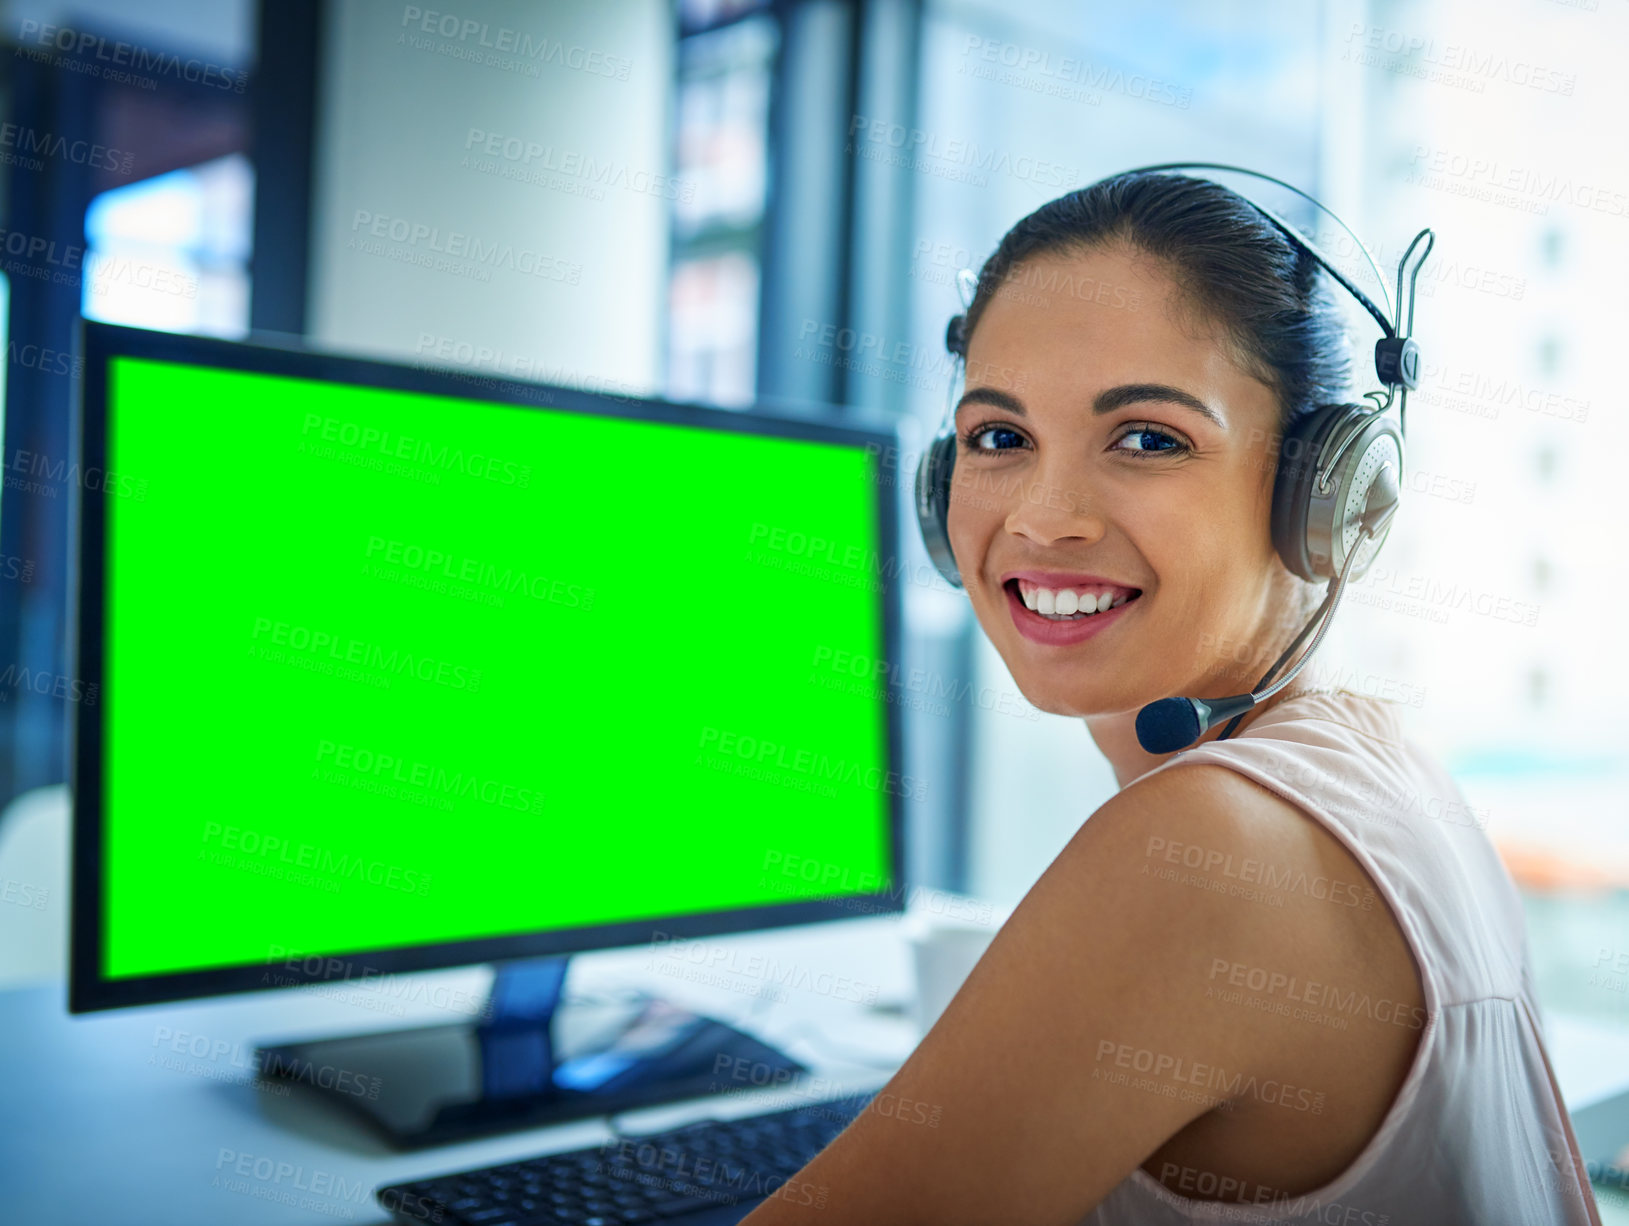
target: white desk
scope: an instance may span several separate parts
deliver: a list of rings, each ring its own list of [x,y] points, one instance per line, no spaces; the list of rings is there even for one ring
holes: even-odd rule
[[[371,1031],[418,1022],[444,1023],[457,1017],[432,1002],[483,994],[489,971],[432,972],[410,978],[428,989],[419,1001],[388,1000],[360,988],[326,999],[330,987],[257,993],[186,1005],[152,1006],[70,1018],[61,983],[0,990],[0,1197],[5,1221],[56,1226],[244,1226],[389,1222],[371,1195],[382,1184],[601,1143],[615,1135],[604,1120],[583,1121],[407,1153],[391,1151],[359,1122],[292,1087],[288,1096],[252,1087],[247,1063],[256,1042],[290,1036]],[[707,938],[736,967],[758,966],[757,954],[808,970],[785,980],[778,1003],[750,994],[762,986],[762,972],[734,973],[728,988],[683,979],[684,960],[668,958],[660,970],[650,949],[614,951],[574,959],[568,994],[633,984],[744,1026],[831,1078],[831,1092],[880,1086],[890,1071],[845,1058],[848,1054],[898,1063],[915,1047],[916,1028],[899,1013],[789,985],[799,980],[824,984],[823,971],[877,987],[878,1005],[902,1001],[910,973],[898,919],[869,917],[734,938]],[[750,1089],[617,1117],[623,1128],[646,1131],[707,1116],[741,1114],[807,1098]],[[170,1047],[183,1032],[204,1058],[178,1055]],[[238,1175],[237,1154],[250,1157]]]

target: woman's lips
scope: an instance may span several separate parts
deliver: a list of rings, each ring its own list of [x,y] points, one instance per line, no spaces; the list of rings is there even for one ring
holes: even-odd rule
[[[1003,586],[1015,625],[1026,639],[1047,646],[1070,646],[1094,637],[1116,624],[1142,598],[1140,594],[1107,611],[1067,620],[1050,619],[1027,608],[1014,579]]]

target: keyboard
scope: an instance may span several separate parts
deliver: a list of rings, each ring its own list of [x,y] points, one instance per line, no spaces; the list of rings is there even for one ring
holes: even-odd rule
[[[626,1223],[739,1221],[835,1138],[864,1108],[874,1093],[862,1093],[729,1120],[705,1120],[654,1134],[616,1137],[599,1146],[377,1188],[375,1199],[400,1222],[446,1226],[607,1226]],[[824,1189],[809,1186],[784,1193],[793,1202],[813,1205],[824,1201]]]

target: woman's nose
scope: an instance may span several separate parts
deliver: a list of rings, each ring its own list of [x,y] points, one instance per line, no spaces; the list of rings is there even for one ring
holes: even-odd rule
[[[1063,539],[1077,539],[1092,542],[1102,538],[1107,526],[1086,492],[1078,483],[1061,481],[1047,473],[1039,473],[1025,481],[1014,491],[1014,501],[1003,526],[1011,534],[1025,536],[1039,544],[1048,545]]]

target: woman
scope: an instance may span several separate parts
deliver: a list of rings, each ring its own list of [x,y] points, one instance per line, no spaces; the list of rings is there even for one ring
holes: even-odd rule
[[[1596,1220],[1593,1201],[1541,1040],[1518,895],[1450,776],[1402,734],[1394,704],[1297,680],[1247,713],[1225,741],[1221,724],[1180,754],[1149,755],[1135,736],[1138,709],[1162,696],[1246,693],[1300,629],[1323,593],[1285,569],[1269,536],[1278,441],[1291,421],[1345,392],[1346,368],[1339,325],[1314,263],[1233,192],[1207,180],[1145,172],[1115,176],[1046,204],[1013,227],[983,269],[961,333],[969,375],[954,417],[959,438],[947,533],[975,613],[1026,697],[1044,711],[1080,717],[1120,783],[1026,895],[943,1015],[872,1105],[788,1185],[823,1193],[772,1198],[744,1220],[751,1226],[811,1221],[922,1226],[1286,1221],[1361,1223],[1582,1223]]]

